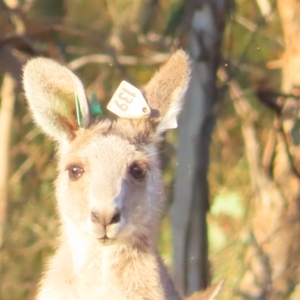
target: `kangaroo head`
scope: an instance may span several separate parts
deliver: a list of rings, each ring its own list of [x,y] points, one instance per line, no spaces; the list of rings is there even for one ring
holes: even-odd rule
[[[100,117],[93,117],[91,113],[91,104],[87,98],[81,81],[68,69],[49,59],[37,58],[30,60],[24,68],[24,89],[36,123],[51,137],[58,143],[58,167],[59,173],[56,183],[56,189],[58,208],[63,227],[75,229],[105,244],[116,242],[122,243],[145,240],[156,231],[157,224],[163,208],[163,195],[160,172],[154,145],[157,138],[166,127],[169,120],[177,115],[181,107],[181,102],[188,83],[189,75],[189,59],[183,51],[178,50],[142,90],[143,95],[151,109],[149,118],[132,119],[118,118],[113,121]],[[75,92],[78,97],[82,116],[82,127],[78,126],[74,96]]]

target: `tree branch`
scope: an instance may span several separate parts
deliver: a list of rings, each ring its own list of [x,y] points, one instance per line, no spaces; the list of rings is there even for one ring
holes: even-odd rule
[[[0,153],[0,249],[3,243],[3,237],[6,219],[6,211],[8,196],[8,186],[9,158],[9,149],[11,134],[11,126],[13,115],[13,110],[15,99],[14,89],[15,89],[16,84],[15,80],[9,75],[7,73],[4,77],[3,83],[1,91],[1,97],[0,124],[1,131],[0,138],[0,146],[1,144]]]
[[[141,58],[136,57],[132,56],[125,56],[123,55],[117,56],[117,59],[120,64],[125,66],[148,65],[153,65],[160,64],[164,62],[169,58],[169,54],[157,53],[159,54],[154,54],[153,56]],[[109,55],[101,54],[96,54],[92,55],[89,55],[81,57],[70,62],[69,61],[68,67],[72,70],[76,70],[90,63],[106,64],[110,64],[114,63],[114,62],[113,58]]]

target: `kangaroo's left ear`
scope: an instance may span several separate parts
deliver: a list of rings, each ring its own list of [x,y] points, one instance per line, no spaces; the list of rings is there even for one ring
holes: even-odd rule
[[[59,142],[72,139],[79,128],[76,111],[75,94],[78,100],[80,115],[81,113],[80,126],[84,128],[88,128],[91,122],[90,109],[90,105],[85,93],[84,87],[78,77],[72,71],[52,60],[39,57],[41,58],[35,58],[29,61],[24,68],[24,76],[23,80],[25,93],[36,123],[50,136]]]
[[[183,50],[179,50],[174,53],[166,64],[162,66],[160,70],[156,73],[150,81],[142,90],[142,92],[147,101],[152,112],[151,114],[150,121],[158,134],[170,128],[176,127],[176,118],[182,107],[183,98],[188,86],[190,71],[190,62],[187,54]]]

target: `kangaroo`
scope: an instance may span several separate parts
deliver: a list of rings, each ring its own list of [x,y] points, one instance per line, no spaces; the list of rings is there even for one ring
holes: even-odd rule
[[[49,59],[43,58],[34,58],[27,63],[24,69],[24,90],[35,121],[57,143],[58,175],[55,185],[57,204],[60,222],[60,233],[56,252],[48,264],[37,295],[37,300],[92,300],[109,299],[113,300],[164,299],[182,299],[174,287],[171,278],[158,253],[155,242],[158,232],[160,219],[164,209],[164,202],[162,180],[155,145],[161,134],[180,111],[184,94],[189,81],[190,65],[188,57],[183,50],[178,50],[141,91],[151,111],[149,117],[133,118],[118,117],[114,120],[98,116],[93,116],[90,102],[78,77],[67,68]],[[75,93],[78,100],[77,114],[74,98]],[[81,125],[78,120],[78,106],[81,117]]]

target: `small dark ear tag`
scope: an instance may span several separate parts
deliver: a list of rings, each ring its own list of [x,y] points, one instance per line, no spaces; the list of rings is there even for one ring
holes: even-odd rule
[[[103,112],[100,104],[98,100],[97,95],[94,91],[91,95],[90,99],[91,111],[92,116],[95,117],[103,114]]]
[[[102,109],[97,97],[97,95],[94,91],[91,95],[90,101],[91,113],[93,117],[95,117],[103,114]],[[81,111],[79,99],[77,93],[75,93],[75,97],[76,109],[77,120],[78,126],[82,128],[83,126],[82,113]]]

